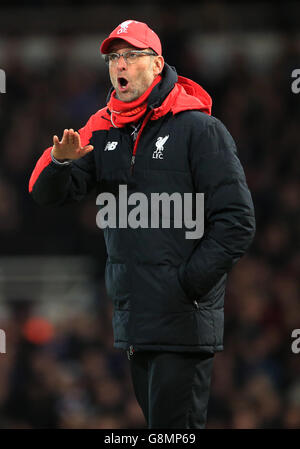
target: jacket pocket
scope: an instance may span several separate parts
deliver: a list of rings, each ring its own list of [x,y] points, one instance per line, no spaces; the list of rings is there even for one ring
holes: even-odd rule
[[[181,290],[185,295],[187,299],[189,299],[190,302],[194,302],[196,298],[188,292],[184,284],[183,280],[184,264],[183,264],[178,267],[177,268],[177,280]]]
[[[180,286],[177,275],[177,266],[166,263],[162,264],[150,264],[140,263],[135,265],[134,285],[135,309],[144,313],[148,311],[157,314],[163,314],[187,312],[192,312],[192,304]]]
[[[192,293],[190,292],[194,290],[192,289],[189,290],[191,291],[187,291],[186,285],[184,284],[183,279],[184,268],[184,264],[183,264],[178,267],[177,274],[178,283],[182,291],[188,299],[193,304],[196,309],[203,307],[211,306],[215,299],[216,295],[216,290],[215,285],[206,295],[200,296]]]

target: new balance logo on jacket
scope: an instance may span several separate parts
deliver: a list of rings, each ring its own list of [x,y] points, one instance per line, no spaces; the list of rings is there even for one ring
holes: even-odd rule
[[[111,151],[115,150],[118,144],[118,142],[114,141],[111,142],[110,140],[108,143],[107,141],[106,147],[105,145],[104,151]]]

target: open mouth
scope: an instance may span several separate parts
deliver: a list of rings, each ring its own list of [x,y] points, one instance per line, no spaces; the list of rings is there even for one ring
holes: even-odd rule
[[[123,77],[118,77],[118,83],[120,90],[124,91],[124,89],[125,91],[128,85],[128,80],[127,80]]]

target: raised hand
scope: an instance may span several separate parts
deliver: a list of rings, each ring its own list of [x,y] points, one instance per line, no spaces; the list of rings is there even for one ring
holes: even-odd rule
[[[55,134],[53,137],[53,146],[52,153],[55,159],[59,161],[70,160],[75,160],[79,159],[84,156],[88,153],[93,150],[94,147],[91,145],[87,145],[83,147],[81,145],[80,136],[78,132],[76,132],[72,129],[65,129],[61,140],[61,142]]]

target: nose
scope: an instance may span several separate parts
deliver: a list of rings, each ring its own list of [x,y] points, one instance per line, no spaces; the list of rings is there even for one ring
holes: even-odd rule
[[[127,68],[127,64],[124,57],[121,55],[118,60],[117,63],[118,69],[125,69]]]

